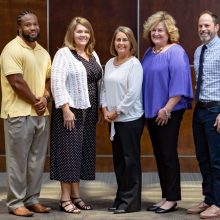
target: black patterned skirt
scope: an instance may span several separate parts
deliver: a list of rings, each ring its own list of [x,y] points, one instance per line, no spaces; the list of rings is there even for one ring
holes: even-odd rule
[[[85,110],[79,109],[75,109],[71,108],[71,110],[75,115],[76,119],[75,123],[75,127],[71,131],[67,129],[63,126],[63,114],[61,109],[56,109],[53,102],[51,120],[51,129],[50,152],[50,178],[53,180],[58,180],[58,181],[71,183],[80,181],[80,179],[85,180],[94,180],[95,178],[96,147],[96,131],[97,111],[97,107],[91,107]]]

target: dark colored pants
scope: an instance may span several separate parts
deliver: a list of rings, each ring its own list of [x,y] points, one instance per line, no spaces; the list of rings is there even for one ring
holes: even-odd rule
[[[180,178],[180,168],[177,149],[178,138],[180,125],[183,115],[185,110],[180,110],[172,112],[171,118],[165,126],[158,126],[155,120],[156,118],[147,119],[147,123],[150,136],[157,165],[160,182],[162,193],[162,197],[167,199],[169,201],[177,201],[181,199]]]
[[[118,206],[119,209],[123,209],[130,212],[135,211],[139,211],[141,208],[141,185],[142,177],[140,159],[140,139],[143,131],[144,123],[144,119],[142,116],[140,119],[132,121],[126,122],[115,122],[114,124],[116,133],[112,142],[114,168],[118,187],[117,191],[114,205]]]
[[[193,117],[193,131],[194,139],[196,150],[196,154],[203,180],[202,186],[203,188],[203,194],[205,197],[205,203],[210,204],[214,204],[220,208],[220,134],[217,132],[216,127],[213,126],[215,122],[217,116],[220,112],[220,106],[217,106],[209,108],[200,108],[196,106]]]

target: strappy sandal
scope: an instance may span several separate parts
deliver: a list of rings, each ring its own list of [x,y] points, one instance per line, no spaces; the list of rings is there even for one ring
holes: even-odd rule
[[[71,198],[72,202],[78,209],[85,210],[92,210],[92,207],[91,206],[86,204],[83,200],[82,198]]]
[[[68,213],[78,214],[81,213],[80,209],[79,209],[73,204],[71,200],[67,200],[69,201],[60,201],[59,207],[60,205],[60,210],[61,210]]]

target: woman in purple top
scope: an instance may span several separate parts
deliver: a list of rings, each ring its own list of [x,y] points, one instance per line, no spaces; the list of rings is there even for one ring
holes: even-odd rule
[[[162,10],[150,16],[144,24],[144,37],[149,40],[152,46],[146,52],[143,59],[142,64],[144,72],[143,85],[143,98],[145,115],[157,165],[162,193],[162,200],[146,209],[149,211],[154,211],[157,213],[165,213],[173,211],[177,209],[177,201],[181,199],[180,180],[180,169],[177,150],[177,144],[180,125],[185,109],[191,108],[191,102],[193,97],[191,77],[190,66],[188,57],[183,48],[177,44],[179,39],[179,33],[172,16]]]

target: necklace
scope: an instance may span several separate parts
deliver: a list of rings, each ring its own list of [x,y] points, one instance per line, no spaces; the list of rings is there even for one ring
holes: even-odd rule
[[[157,54],[161,52],[164,48],[165,47],[160,47],[162,48],[157,49],[154,47],[153,46],[152,52],[155,54]]]
[[[119,66],[124,63],[131,58],[129,57],[127,57],[121,60],[117,59],[119,58],[117,56],[114,60],[114,64],[115,66]]]

